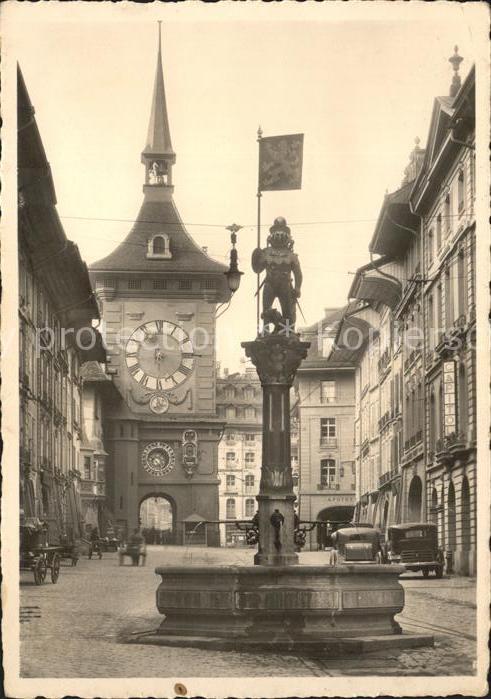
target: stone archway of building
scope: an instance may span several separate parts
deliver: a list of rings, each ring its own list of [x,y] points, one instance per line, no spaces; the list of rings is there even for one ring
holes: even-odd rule
[[[324,509],[319,512],[316,519],[326,523],[317,525],[317,541],[319,549],[321,550],[330,545],[327,523],[329,523],[330,533],[333,533],[339,527],[352,521],[354,510],[354,506],[332,506]]]
[[[166,545],[176,543],[175,526],[175,504],[172,498],[165,494],[160,492],[156,492],[147,495],[140,500],[139,507],[139,524],[147,544],[161,544]]]
[[[408,496],[408,522],[417,522],[421,521],[422,499],[422,482],[419,476],[413,476],[410,484]]]
[[[451,480],[448,487],[447,504],[447,518],[448,526],[447,539],[448,549],[454,551],[456,547],[456,505],[455,488],[453,483]]]

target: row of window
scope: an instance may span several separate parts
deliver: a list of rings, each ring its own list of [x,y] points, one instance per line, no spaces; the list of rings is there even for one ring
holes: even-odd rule
[[[226,502],[226,519],[236,519],[236,500],[232,498],[228,498]],[[254,498],[249,498],[245,500],[245,517],[253,517],[255,512],[256,504]]]
[[[439,252],[445,239],[453,229],[453,216],[454,218],[453,204],[454,186],[445,195],[442,209],[436,217],[434,226],[430,230],[428,234],[427,248],[428,254],[428,264],[431,265],[434,258]],[[457,216],[463,215],[465,204],[465,175],[462,169],[458,173],[456,185],[457,209]]]
[[[233,441],[240,440],[242,435],[231,432],[227,432],[224,438],[228,441]],[[244,433],[244,442],[254,442],[258,439],[258,435],[254,433]],[[260,434],[259,437],[260,439]]]
[[[217,413],[219,417],[224,417],[228,419],[247,419],[254,420],[257,418],[259,419],[262,411],[253,407],[227,406],[218,406]]]
[[[246,452],[245,455],[245,462],[249,464],[254,463],[255,461],[255,453],[253,452]],[[235,462],[237,457],[236,452],[232,451],[230,451],[226,453],[226,461],[229,462]]]
[[[260,388],[255,389],[255,388],[251,386],[247,386],[243,388],[235,386],[227,386],[223,392],[224,399],[233,399],[238,398],[246,400],[250,400],[254,398],[260,392]]]
[[[344,478],[345,474],[346,466],[344,465],[337,467],[335,460],[330,458],[320,460],[320,485],[327,488],[334,488],[339,481],[340,478]],[[355,474],[355,463],[350,461],[351,473],[354,477]]]
[[[126,280],[127,288],[131,290],[151,289],[158,290],[163,290],[175,288],[182,290],[191,290],[194,288],[192,279],[181,279],[177,280],[157,279],[144,280],[136,278]],[[200,290],[214,290],[218,287],[215,279],[205,279],[200,281]],[[97,283],[96,287],[116,288],[116,281],[108,279]]]
[[[246,487],[250,488],[254,487],[255,483],[255,476],[251,474],[247,474],[244,479],[244,483]],[[226,484],[227,488],[232,488],[236,486],[236,477],[233,475],[226,475]]]

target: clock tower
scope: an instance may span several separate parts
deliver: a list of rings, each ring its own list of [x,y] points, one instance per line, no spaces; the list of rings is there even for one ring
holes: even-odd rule
[[[106,417],[108,506],[113,510],[115,524],[129,533],[140,524],[145,501],[157,498],[167,501],[172,518],[171,534],[166,539],[178,544],[188,541],[191,528],[197,530],[193,540],[212,545],[219,544],[218,526],[212,525],[195,529],[197,520],[218,520],[218,443],[225,423],[217,418],[215,402],[216,370],[215,343],[215,317],[217,304],[227,301],[230,295],[224,274],[226,267],[210,258],[193,240],[181,220],[173,199],[172,169],[176,159],[171,141],[164,86],[159,25],[158,56],[147,139],[141,157],[144,168],[143,202],[134,225],[124,241],[110,255],[90,265],[90,274],[100,308],[108,354],[107,372],[112,375],[122,397]]]

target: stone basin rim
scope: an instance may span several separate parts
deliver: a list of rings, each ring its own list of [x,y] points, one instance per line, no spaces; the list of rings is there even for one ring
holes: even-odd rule
[[[272,576],[293,575],[303,576],[316,575],[338,576],[365,575],[370,574],[395,576],[406,572],[406,568],[400,565],[384,564],[364,564],[343,564],[335,566],[325,565],[304,565],[272,566],[250,565],[246,566],[236,565],[213,565],[159,566],[155,568],[155,573],[162,576],[171,575],[209,575],[218,574],[234,576],[261,576],[268,575]]]

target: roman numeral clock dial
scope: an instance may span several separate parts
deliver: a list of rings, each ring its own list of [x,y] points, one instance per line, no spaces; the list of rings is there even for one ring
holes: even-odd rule
[[[179,326],[171,322],[163,320],[152,320],[136,328],[128,340],[125,351],[126,364],[132,378],[143,388],[155,391],[168,391],[176,388],[185,382],[192,373],[194,368],[195,356],[192,343],[187,333]]]

